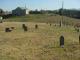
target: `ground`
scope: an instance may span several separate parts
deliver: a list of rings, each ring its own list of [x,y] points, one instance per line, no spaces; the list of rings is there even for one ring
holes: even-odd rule
[[[80,60],[80,50],[79,39],[79,35],[80,33],[76,31],[75,30],[74,26],[65,26],[59,27],[59,25],[55,23],[55,24],[53,23],[52,22],[50,27],[50,23],[42,22],[14,22],[16,21],[12,22],[9,22],[9,19],[8,21],[1,23],[0,24],[0,60]],[[64,48],[61,48],[59,45],[59,39],[61,35],[63,35],[65,39],[65,43]],[[5,32],[5,28],[8,27],[14,27],[16,28],[11,31],[13,32]],[[28,30],[27,32],[23,32],[25,31],[22,29],[22,24],[26,24],[27,28],[28,26]],[[37,24],[38,25],[38,29],[35,29],[35,25]]]

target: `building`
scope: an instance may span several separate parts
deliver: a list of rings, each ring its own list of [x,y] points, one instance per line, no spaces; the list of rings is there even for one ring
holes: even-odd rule
[[[29,10],[25,8],[17,7],[16,9],[12,10],[12,15],[19,16],[23,16],[29,14]]]

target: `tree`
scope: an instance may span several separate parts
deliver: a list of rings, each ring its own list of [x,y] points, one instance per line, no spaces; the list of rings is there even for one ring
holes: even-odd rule
[[[4,12],[1,8],[0,10],[0,14],[3,14]]]

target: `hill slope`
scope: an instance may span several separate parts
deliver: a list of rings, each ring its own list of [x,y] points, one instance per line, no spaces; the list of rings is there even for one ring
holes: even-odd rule
[[[34,14],[30,15],[17,17],[13,17],[5,20],[5,21],[9,21],[9,22],[13,21],[14,22],[42,22],[55,23],[59,23],[60,21],[61,19],[62,21],[62,16],[51,14]],[[63,22],[70,24],[74,24],[78,22],[80,22],[80,20],[78,19],[71,18],[67,17],[64,16],[63,18]]]
[[[28,23],[24,22],[5,22],[2,24],[0,24],[1,28],[0,29],[0,60],[80,60],[80,47],[78,38],[79,34],[79,33],[76,32],[74,28],[74,27],[69,26],[63,27],[60,28],[59,26],[55,26],[53,23],[51,27],[50,25],[45,23],[41,23],[27,22]],[[65,39],[65,46],[64,48],[60,48],[59,43],[59,39],[61,35],[63,35]],[[16,28],[11,32],[7,33],[4,31],[6,27],[11,27],[13,26]],[[28,28],[28,31],[26,32],[23,31],[22,26],[23,23],[25,23]],[[39,28],[37,29],[34,28],[35,24],[38,24]]]

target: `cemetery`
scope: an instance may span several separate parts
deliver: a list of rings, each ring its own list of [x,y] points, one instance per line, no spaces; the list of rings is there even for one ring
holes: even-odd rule
[[[48,21],[46,16],[46,18],[43,19],[46,19],[46,21],[42,21],[38,20],[39,19],[35,17],[36,15],[34,16],[35,18],[31,20],[27,21],[26,20],[26,19],[30,19],[28,17],[24,20],[26,21],[24,22],[19,22],[21,21],[20,19],[24,19],[23,17],[22,17],[11,18],[4,21],[2,22],[4,23],[0,23],[0,59],[3,60],[80,60],[80,31],[77,31],[74,26],[76,23],[80,21],[80,20],[74,20],[76,19],[71,20],[73,18],[67,18],[67,16],[65,20],[66,22],[66,19],[70,19],[71,22],[72,21],[74,25],[59,26],[61,25],[60,21],[59,19],[61,18],[58,19],[59,21],[56,21],[56,17],[55,19],[52,20],[52,18],[54,18],[54,15],[53,17],[51,16],[52,17],[48,16],[50,17]],[[14,20],[14,22],[9,20],[13,20],[12,19]],[[33,18],[32,15],[30,18]],[[40,19],[42,19],[41,16]],[[19,20],[17,20],[18,18],[19,18]],[[52,22],[53,21],[53,24]],[[79,27],[78,28],[79,30]]]
[[[0,1],[0,60],[80,60],[80,5],[80,1],[78,0],[69,0],[71,1],[65,0],[23,0],[7,0],[3,1],[4,0]]]

